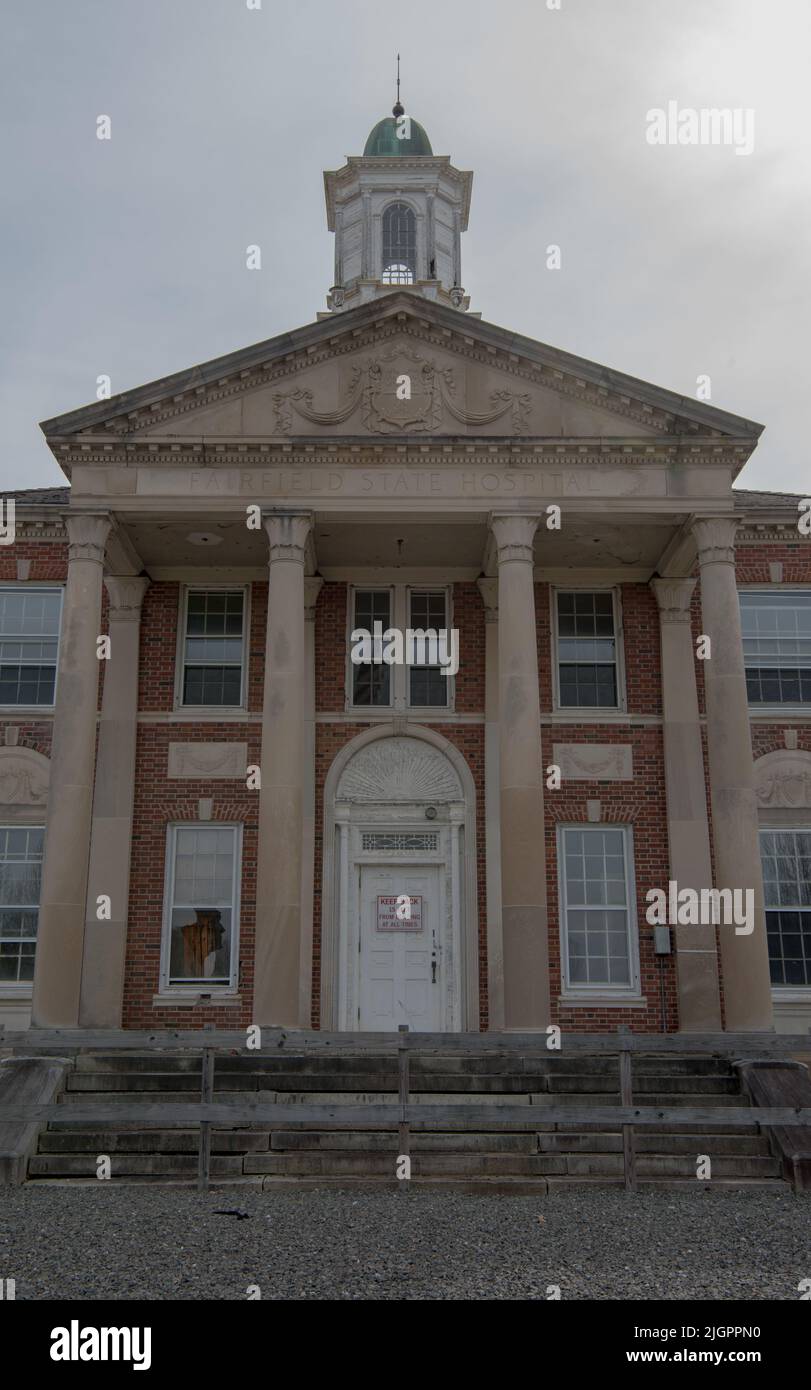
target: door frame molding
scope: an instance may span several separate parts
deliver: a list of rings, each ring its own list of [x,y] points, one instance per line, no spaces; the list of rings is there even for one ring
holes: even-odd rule
[[[393,737],[425,742],[445,756],[456,775],[463,797],[445,800],[451,831],[452,910],[458,917],[460,1004],[460,1026],[463,1031],[479,1031],[479,972],[476,807],[476,788],[467,760],[451,742],[426,726],[400,719],[364,730],[338,752],[327,774],[324,789],[324,835],[321,932],[321,1028],[330,1031],[341,1031],[339,1016],[342,923],[345,918],[350,869],[350,838],[353,805],[348,801],[336,802],[341,777],[354,757],[369,744]],[[372,810],[372,803],[365,803],[364,812]],[[427,829],[436,822],[425,822]]]

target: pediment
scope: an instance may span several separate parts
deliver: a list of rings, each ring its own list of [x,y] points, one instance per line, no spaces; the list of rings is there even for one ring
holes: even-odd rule
[[[760,426],[631,378],[403,292],[374,305],[360,306],[327,323],[321,322],[42,424],[50,439],[105,438],[129,442],[236,442],[409,437],[587,439],[655,439],[673,435],[757,440]]]

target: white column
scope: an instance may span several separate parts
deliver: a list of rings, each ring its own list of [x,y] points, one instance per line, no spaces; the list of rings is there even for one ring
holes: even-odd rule
[[[310,513],[274,513],[264,520],[270,543],[268,607],[264,686],[257,872],[254,1023],[298,1027],[301,1022],[299,1004],[302,921],[301,902],[305,718],[304,695],[306,682],[304,596],[305,549],[312,522]]]
[[[491,1031],[504,1030],[504,974],[502,918],[499,752],[499,656],[498,633],[498,579],[477,580],[484,606],[485,620],[485,798],[488,1007],[488,1025]]]
[[[322,578],[305,578],[305,653],[303,801],[302,860],[302,938],[299,1013],[303,1026],[310,1027],[313,1001],[313,919],[315,811],[315,628],[317,599],[323,583]]]
[[[665,775],[670,873],[679,888],[703,889],[712,887],[712,875],[704,764],[695,675],[695,659],[690,622],[690,603],[696,584],[695,578],[657,578],[650,582],[659,606]],[[675,941],[679,1020],[680,1031],[717,1032],[722,1027],[715,926],[676,926],[672,929]]]
[[[32,1014],[32,1023],[39,1027],[76,1027],[79,1022],[82,965],[92,806],[99,675],[97,640],[100,634],[102,582],[105,546],[111,523],[108,515],[79,514],[68,517],[69,560],[60,639],[48,815],[42,878]]]
[[[773,1026],[771,995],[749,713],[743,656],[739,601],[735,577],[734,548],[737,520],[726,516],[698,520],[692,524],[699,557],[703,631],[711,640],[711,655],[704,663],[708,754],[716,887],[754,891],[755,923],[752,935],[737,935],[733,926],[719,927],[726,1030],[734,1031],[768,1029]]]
[[[542,752],[533,572],[533,540],[540,518],[526,515],[491,516],[490,523],[497,549],[499,626],[499,761],[505,1028],[516,1030],[544,1029],[550,1021]]]
[[[93,807],[80,1008],[81,1026],[120,1029],[122,1021],[136,753],[140,623],[143,598],[150,582],[147,577],[106,577],[109,605],[110,658],[105,663],[101,718],[99,727]],[[97,901],[100,894],[111,898],[110,920],[98,920]]]

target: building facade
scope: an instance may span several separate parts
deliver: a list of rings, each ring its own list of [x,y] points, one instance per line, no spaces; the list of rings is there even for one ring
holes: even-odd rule
[[[9,493],[0,567],[0,1018],[9,1027],[303,1026],[338,1030],[573,1030],[704,1031],[808,1027],[811,1022],[811,550],[800,497],[733,489],[763,427],[482,321],[461,285],[461,234],[467,227],[472,177],[433,152],[426,133],[399,108],[373,129],[364,152],[324,178],[336,256],[327,310],[308,326],[45,422],[42,429],[70,487]],[[432,632],[448,634],[444,656],[428,643]],[[650,906],[654,892],[668,905],[665,921]]]

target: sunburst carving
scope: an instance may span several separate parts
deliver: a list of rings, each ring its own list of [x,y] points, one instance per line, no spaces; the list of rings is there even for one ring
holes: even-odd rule
[[[392,737],[373,742],[360,749],[349,762],[340,779],[336,799],[349,802],[380,803],[444,802],[464,800],[458,776],[446,756],[430,745],[416,739]]]

